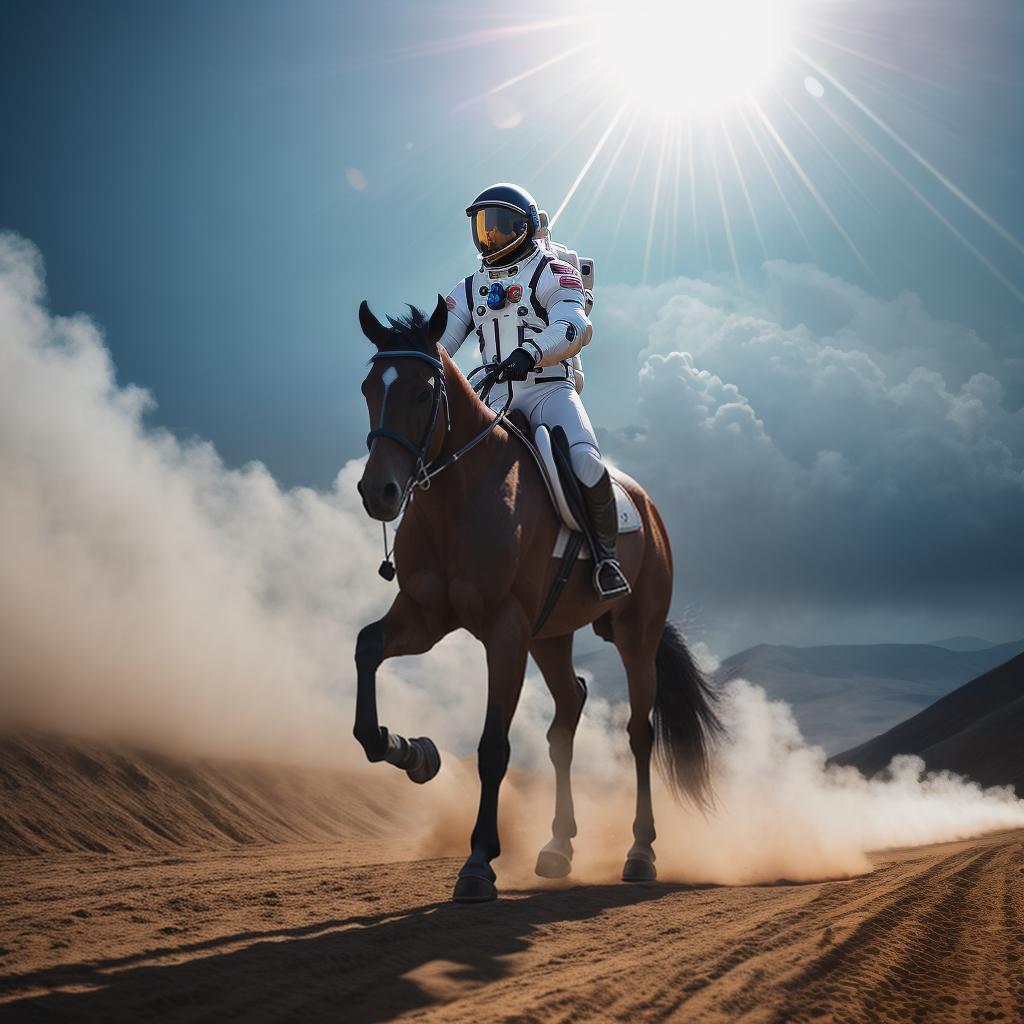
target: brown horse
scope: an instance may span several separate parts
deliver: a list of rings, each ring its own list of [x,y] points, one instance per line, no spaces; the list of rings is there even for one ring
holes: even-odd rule
[[[630,705],[628,736],[636,767],[637,793],[633,845],[626,857],[623,880],[648,881],[656,878],[650,772],[652,748],[674,792],[703,804],[709,797],[709,747],[719,728],[711,694],[677,629],[667,622],[673,572],[668,536],[653,502],[635,481],[619,476],[641,514],[642,530],[620,537],[619,558],[633,593],[606,603],[598,600],[586,565],[575,568],[550,617],[535,636],[532,627],[548,595],[560,561],[551,555],[560,526],[538,468],[513,433],[504,429],[438,343],[446,325],[447,307],[441,297],[429,321],[419,310],[385,328],[362,302],[359,325],[377,350],[362,386],[370,416],[369,457],[358,488],[368,515],[387,524],[406,508],[394,542],[399,591],[386,616],[360,630],[355,655],[358,677],[355,735],[370,761],[385,760],[408,772],[415,782],[426,782],[439,771],[440,757],[429,738],[405,739],[378,725],[375,673],[385,658],[424,653],[450,632],[463,627],[484,643],[488,675],[487,708],[478,754],[481,796],[468,859],[458,875],[453,899],[469,902],[496,898],[492,860],[500,854],[497,814],[499,789],[510,758],[508,733],[522,688],[528,653],[533,656],[554,699],[555,713],[547,738],[557,781],[552,839],[538,856],[537,873],[550,878],[569,874],[576,832],[570,776],[574,736],[587,693],[572,664],[573,632],[588,624],[618,649],[627,674]]]

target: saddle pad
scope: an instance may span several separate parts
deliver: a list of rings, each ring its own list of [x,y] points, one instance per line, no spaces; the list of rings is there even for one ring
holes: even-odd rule
[[[549,433],[546,427],[540,426],[531,439],[528,421],[519,413],[514,412],[509,416],[507,425],[519,438],[534,459],[540,471],[554,509],[562,523],[552,551],[552,557],[561,557],[571,531],[578,528],[568,507],[556,467]],[[612,469],[611,474],[617,510],[619,534],[636,532],[642,529],[642,521],[638,509]],[[588,546],[584,544],[578,557],[591,558]]]
[[[618,517],[618,534],[637,532],[642,528],[642,521],[638,510],[632,499],[618,480],[613,475],[612,479]],[[552,557],[562,557],[570,532],[569,528],[563,523],[560,528],[552,552]],[[579,554],[580,558],[591,558],[588,545],[584,544]]]

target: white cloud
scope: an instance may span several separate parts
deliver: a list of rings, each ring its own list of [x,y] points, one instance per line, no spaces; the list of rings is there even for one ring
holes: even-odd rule
[[[716,616],[728,615],[730,635],[747,641],[793,638],[785,619],[807,608],[836,619],[877,609],[896,629],[929,610],[959,626],[971,620],[979,631],[1015,630],[1024,619],[1024,555],[1016,536],[1024,516],[1024,412],[1008,396],[1020,362],[1003,356],[969,329],[931,318],[912,294],[886,302],[812,268],[772,262],[762,291],[742,295],[722,286],[682,279],[653,289],[606,288],[588,361],[588,405],[595,421],[610,428],[603,439],[614,460],[650,486],[667,517],[685,572],[685,599],[701,603],[714,631]],[[768,603],[778,607],[774,622],[760,610]],[[767,627],[774,635],[754,636],[755,628]]]

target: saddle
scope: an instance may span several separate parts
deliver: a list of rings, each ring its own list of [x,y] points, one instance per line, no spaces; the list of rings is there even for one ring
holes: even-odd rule
[[[532,434],[526,417],[516,409],[506,417],[506,424],[524,445],[536,462],[561,525],[552,552],[552,557],[561,558],[559,571],[533,629],[535,635],[547,620],[568,580],[572,568],[578,558],[594,557],[596,544],[579,483],[572,469],[568,439],[560,425],[551,430],[542,424]],[[612,469],[610,472],[616,504],[619,535],[642,529],[642,521],[636,505]]]
[[[571,533],[589,533],[584,504],[579,484],[572,469],[567,438],[560,426],[551,431],[542,424],[532,433],[526,417],[516,409],[506,419],[536,462],[561,526],[552,551],[552,557],[562,556]],[[639,511],[614,470],[610,470],[618,517],[618,531],[620,535],[638,531],[643,527]],[[581,553],[581,557],[590,557],[589,543]]]

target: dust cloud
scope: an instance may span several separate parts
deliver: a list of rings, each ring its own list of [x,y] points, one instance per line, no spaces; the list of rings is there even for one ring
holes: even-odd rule
[[[182,441],[145,423],[153,399],[141,389],[119,386],[99,329],[85,317],[56,317],[46,309],[40,253],[16,235],[0,237],[0,728],[30,726],[90,737],[110,737],[188,753],[352,765],[362,761],[350,732],[354,685],[351,657],[357,630],[386,610],[394,590],[376,578],[380,531],[364,517],[355,492],[360,462],[343,466],[330,492],[280,488],[262,465],[228,469],[209,444]],[[709,816],[674,805],[663,789],[655,791],[660,877],[720,884],[839,877],[866,871],[868,850],[960,838],[1024,824],[1024,802],[947,775],[922,776],[920,762],[900,758],[888,781],[866,780],[852,769],[826,768],[823,751],[803,743],[789,709],[747,682],[735,681],[723,693],[723,713],[731,736],[716,754],[717,811]],[[622,705],[590,701],[576,744],[577,881],[613,881],[629,845],[634,796]],[[483,716],[484,664],[478,645],[458,635],[424,658],[389,662],[380,673],[381,719],[400,731],[430,734],[444,748],[464,755],[473,749]],[[513,768],[501,799],[504,854],[498,865],[505,885],[534,885],[533,856],[548,838],[554,788],[544,740],[551,701],[533,677],[527,682],[513,734]],[[416,794],[420,855],[463,854],[479,790],[473,760],[448,755],[439,778]]]
[[[184,442],[145,424],[153,399],[139,388],[119,386],[99,329],[85,317],[57,317],[46,310],[40,253],[27,242],[9,234],[0,240],[0,725],[23,724],[81,735],[118,737],[178,752],[343,763],[358,754],[351,736],[352,653],[358,629],[384,612],[394,592],[377,577],[380,534],[361,509],[355,489],[361,465],[345,465],[329,493],[281,489],[261,464],[229,470],[208,443]],[[382,672],[382,710],[435,729],[446,746],[459,742],[440,708],[459,699],[458,685],[477,656],[458,641],[442,647],[426,668],[411,664]]]
[[[665,787],[655,781],[656,854],[660,879],[692,883],[743,884],[853,877],[870,869],[869,851],[964,839],[997,830],[1024,827],[1024,804],[1008,786],[986,789],[947,772],[925,773],[923,761],[913,756],[896,757],[887,772],[869,781],[851,767],[827,766],[823,749],[805,743],[789,707],[745,680],[733,680],[722,691],[722,716],[730,735],[716,752],[714,769],[717,803],[711,814],[675,804]],[[574,764],[574,792],[578,827],[572,880],[576,882],[609,883],[617,879],[630,844],[634,803],[633,764],[617,709],[597,700],[589,705],[581,723]],[[501,885],[536,886],[533,868],[536,852],[547,842],[553,809],[553,775],[548,771],[513,772],[502,791],[502,857],[496,864]],[[470,761],[448,762],[436,782],[431,820],[422,833],[420,850],[425,857],[462,854],[475,807],[465,797],[475,793],[475,769]],[[535,728],[523,722],[523,733]]]

